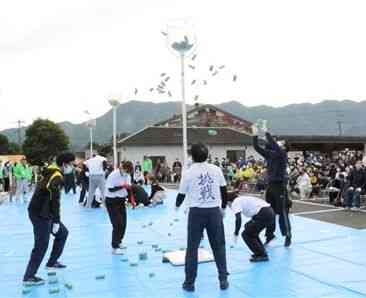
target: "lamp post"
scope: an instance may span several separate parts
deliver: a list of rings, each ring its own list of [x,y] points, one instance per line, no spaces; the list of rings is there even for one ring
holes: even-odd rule
[[[187,116],[186,112],[185,83],[185,59],[193,54],[195,49],[196,41],[195,35],[193,33],[192,26],[185,20],[178,20],[167,26],[167,43],[168,47],[173,53],[179,57],[180,61],[181,75],[180,73],[181,81],[181,90],[182,112],[183,148],[183,164],[186,168],[188,158],[187,153],[188,149],[187,132]]]
[[[108,100],[109,104],[112,106],[113,114],[113,161],[114,169],[118,168],[117,167],[117,114],[116,112],[118,107],[120,103],[118,99],[114,98]]]
[[[84,113],[89,116],[89,119],[87,123],[87,127],[89,128],[90,138],[90,154],[89,158],[92,158],[93,152],[93,127],[97,126],[96,125],[96,120],[92,118],[90,112],[87,110],[85,110]]]

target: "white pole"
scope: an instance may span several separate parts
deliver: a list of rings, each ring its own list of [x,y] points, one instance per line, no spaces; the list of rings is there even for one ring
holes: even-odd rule
[[[92,158],[93,154],[93,128],[91,123],[90,128],[90,157],[88,158]]]
[[[118,168],[117,167],[117,132],[117,123],[116,119],[117,115],[116,114],[117,106],[113,106],[113,146],[114,164],[114,169]]]
[[[187,135],[187,118],[186,111],[185,90],[185,71],[184,54],[181,53],[180,57],[181,63],[181,82],[182,102],[182,118],[183,138],[183,166],[186,167],[188,158],[187,155],[188,148]]]

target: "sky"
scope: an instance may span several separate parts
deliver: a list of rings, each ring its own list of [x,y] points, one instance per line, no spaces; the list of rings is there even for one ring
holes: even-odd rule
[[[74,123],[85,122],[89,116],[83,111],[88,110],[94,118],[109,110],[108,98],[117,96],[120,101],[139,100],[159,102],[180,99],[179,59],[170,51],[166,37],[160,32],[177,19],[186,19],[192,26],[188,36],[195,35],[197,59],[186,63],[194,65],[195,71],[186,66],[187,103],[193,103],[195,95],[199,95],[199,102],[212,104],[233,100],[249,106],[260,105],[282,106],[287,104],[307,102],[316,103],[326,99],[362,101],[366,99],[366,19],[364,15],[366,4],[365,0],[243,0],[239,1],[155,0],[66,0],[60,1],[38,0],[0,1],[0,130],[16,126],[15,121],[22,120],[29,124],[38,117],[48,118],[57,122],[68,120]],[[169,89],[173,95],[150,93],[149,89],[157,85],[163,72],[170,76]],[[209,71],[209,65],[226,66],[215,77]],[[232,80],[234,73],[238,78],[236,82]],[[190,85],[194,79],[199,83]],[[207,79],[207,86],[201,83]],[[134,94],[135,87],[139,93]]]

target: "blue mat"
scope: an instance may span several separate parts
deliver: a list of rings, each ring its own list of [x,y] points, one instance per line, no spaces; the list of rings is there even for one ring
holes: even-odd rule
[[[0,272],[1,298],[28,297],[36,298],[53,297],[114,298],[121,297],[125,298],[200,297],[205,298],[226,297],[239,298],[304,297],[309,298],[366,297],[366,231],[357,230],[300,217],[292,216],[294,241],[292,247],[288,249],[283,248],[283,237],[278,237],[268,248],[271,262],[260,264],[249,263],[249,251],[242,242],[231,249],[231,237],[234,227],[234,215],[228,210],[225,221],[230,288],[226,291],[219,291],[215,263],[200,264],[195,293],[191,294],[181,291],[181,284],[184,278],[184,267],[176,267],[162,263],[162,252],[151,248],[154,243],[164,250],[177,250],[186,246],[186,216],[182,210],[178,214],[173,210],[175,192],[171,191],[165,205],[152,208],[128,210],[128,222],[126,240],[128,247],[125,256],[111,256],[111,226],[105,209],[90,210],[80,207],[77,203],[77,196],[64,194],[62,204],[62,218],[70,233],[61,261],[68,265],[67,269],[57,273],[58,285],[46,285],[32,288],[28,294],[22,294],[23,287],[21,282],[33,243],[32,227],[27,217],[26,203],[4,203],[0,208]],[[145,261],[139,261],[138,254],[146,251],[149,258]],[[43,263],[38,275],[47,278],[47,274]],[[48,290],[56,287],[60,289],[59,293],[50,294]],[[65,288],[64,283],[72,283],[72,290]],[[105,275],[105,279],[96,280],[96,275]],[[202,243],[208,249],[207,236]],[[139,266],[131,267],[130,262],[137,262]],[[128,262],[124,262],[123,258],[128,258]],[[142,239],[143,245],[137,244]]]

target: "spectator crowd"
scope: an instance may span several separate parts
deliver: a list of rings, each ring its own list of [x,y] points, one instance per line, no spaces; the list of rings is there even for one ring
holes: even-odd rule
[[[350,151],[346,150],[332,154],[325,154],[314,152],[303,152],[289,158],[288,169],[288,193],[292,199],[308,200],[326,197],[329,204],[356,211],[360,209],[363,196],[366,192],[366,159],[361,152]],[[146,155],[142,162],[131,163],[130,175],[133,186],[131,192],[137,194],[139,203],[146,206],[153,202],[158,203],[163,201],[165,195],[158,194],[159,199],[154,200],[146,192],[144,186],[149,185],[153,194],[163,190],[159,183],[177,183],[181,180],[183,167],[182,163],[178,158],[170,165],[166,162],[158,159],[154,162]],[[241,157],[237,161],[233,162],[225,158],[209,157],[208,162],[214,164],[222,169],[225,178],[229,187],[252,193],[263,193],[267,185],[266,168],[265,161],[251,156],[245,158]],[[32,167],[24,157],[19,162],[13,163],[0,161],[0,191],[8,193],[10,201],[15,200],[26,200],[27,196],[32,190],[35,183],[42,175],[42,167]],[[65,175],[64,190],[66,194],[70,192],[76,193],[76,187],[80,186],[80,204],[86,204],[90,186],[90,170],[91,164],[87,162],[77,162]],[[99,207],[104,190],[97,187],[92,192],[93,200],[90,206]],[[104,180],[113,170],[113,166],[104,159],[106,163],[102,171]]]

